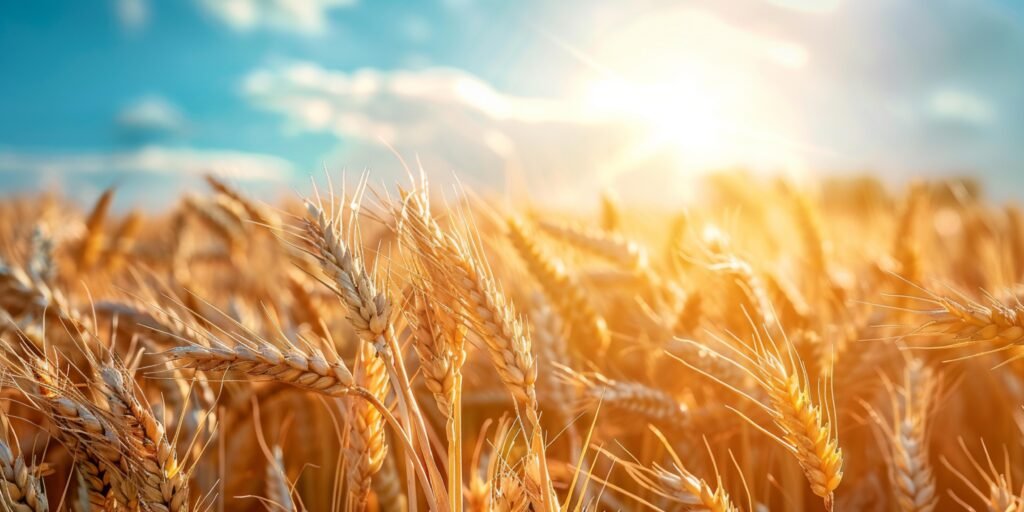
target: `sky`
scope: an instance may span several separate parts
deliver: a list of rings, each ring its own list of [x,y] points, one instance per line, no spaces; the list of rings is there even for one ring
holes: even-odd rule
[[[713,170],[737,167],[801,177],[832,173],[872,172],[893,183],[919,176],[973,175],[981,177],[992,196],[1003,199],[1024,197],[1024,2],[1005,0],[637,0],[633,1],[351,0],[32,0],[13,0],[0,7],[0,194],[53,189],[86,201],[111,184],[124,190],[119,201],[142,206],[166,205],[207,171],[220,174],[262,197],[301,191],[311,176],[367,174],[375,184],[401,181],[408,167],[422,166],[436,182],[458,182],[515,196],[528,190],[533,200],[565,203],[592,200],[601,190],[670,204],[687,193],[694,176]]]

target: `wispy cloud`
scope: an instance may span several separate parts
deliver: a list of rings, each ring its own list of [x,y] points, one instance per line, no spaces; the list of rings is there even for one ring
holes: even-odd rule
[[[298,33],[315,34],[323,32],[326,26],[328,12],[333,9],[355,5],[356,0],[196,0],[203,9],[216,19],[224,23],[234,30],[245,31],[265,28]]]
[[[144,28],[149,21],[150,13],[150,8],[148,0],[113,0],[115,11],[119,21],[124,28],[130,31],[138,31]]]
[[[210,172],[244,180],[267,180],[282,181],[292,178],[293,168],[290,163],[280,158],[268,155],[227,150],[212,150],[178,147],[147,146],[135,150],[115,152],[58,153],[35,153],[0,149],[0,172],[35,174],[39,176],[54,175],[116,173],[170,175],[197,175]]]
[[[186,118],[179,108],[167,99],[159,95],[149,95],[130,102],[118,115],[116,121],[121,128],[133,134],[146,135],[172,133],[181,131],[186,126]]]
[[[995,111],[988,100],[972,93],[954,88],[943,88],[934,92],[929,99],[929,111],[936,117],[943,120],[982,126],[990,124],[995,120]]]
[[[373,138],[393,134],[403,128],[396,125],[423,117],[436,117],[446,107],[459,109],[480,117],[501,121],[514,121],[531,123],[588,121],[588,114],[574,105],[557,99],[516,96],[502,93],[474,75],[457,69],[433,68],[415,71],[404,70],[384,71],[366,68],[351,72],[332,71],[310,62],[297,62],[255,71],[244,80],[243,91],[257,105],[286,115],[300,127],[316,131],[329,131],[342,135]]]
[[[455,172],[467,182],[494,187],[512,180],[538,190],[572,189],[577,198],[563,193],[555,199],[573,202],[593,195],[626,171],[634,171],[644,163],[654,173],[670,173],[665,161],[651,165],[651,155],[636,156],[631,153],[640,140],[632,120],[619,113],[595,110],[571,99],[524,96],[505,93],[468,72],[452,69],[439,69],[384,71],[366,68],[352,72],[332,71],[310,62],[296,62],[255,70],[244,80],[243,93],[256,106],[282,115],[286,133],[316,132],[333,134],[340,142],[336,153],[327,156],[327,165],[372,166],[380,178],[389,179],[380,170],[395,160],[390,147],[407,156],[415,155],[428,168],[438,173]]]

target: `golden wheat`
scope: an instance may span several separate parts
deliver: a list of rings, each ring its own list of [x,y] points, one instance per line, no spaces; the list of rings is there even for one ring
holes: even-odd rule
[[[109,188],[85,214],[54,197],[0,199],[0,469],[0,504],[7,510],[334,510],[379,511],[776,510],[1023,510],[1024,354],[1024,230],[1018,205],[989,205],[969,182],[920,183],[895,196],[873,179],[845,179],[817,187],[725,173],[706,180],[707,193],[673,211],[618,200],[613,189],[596,199],[594,218],[479,196],[458,187],[447,199],[422,176],[393,194],[360,181],[354,192],[263,204],[225,180],[209,175],[207,192],[190,195],[164,214],[118,212]]]

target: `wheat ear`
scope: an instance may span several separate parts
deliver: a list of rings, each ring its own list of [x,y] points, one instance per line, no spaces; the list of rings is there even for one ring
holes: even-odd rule
[[[90,503],[104,510],[118,506],[138,506],[137,490],[127,475],[127,462],[124,456],[122,441],[115,428],[100,410],[78,395],[66,377],[55,372],[45,360],[37,360],[29,363],[29,373],[34,381],[35,390],[26,390],[31,398],[49,418],[56,428],[57,437],[73,454],[79,474],[85,481]]]
[[[283,352],[267,342],[248,342],[232,348],[221,347],[208,347],[195,345],[175,348],[167,352],[168,357],[183,367],[212,372],[237,371],[251,378],[291,385],[304,390],[336,398],[355,396],[372,404],[394,430],[406,449],[411,453],[415,450],[406,430],[372,391],[357,385],[349,368],[331,351],[322,351],[311,347],[308,353],[300,351],[286,340],[281,341],[288,345]],[[432,481],[422,464],[412,464],[418,479],[424,485],[429,486]]]
[[[168,440],[163,426],[143,404],[136,398],[131,377],[113,366],[106,366],[100,369],[96,384],[105,399],[112,415],[119,420],[118,424],[132,461],[136,463],[132,465],[131,472],[135,475],[140,497],[150,509],[174,512],[188,510],[188,475],[178,463],[174,447]]]
[[[387,453],[387,449],[383,418],[380,412],[371,404],[363,400],[353,397],[348,399],[347,447],[345,457],[348,490],[347,493],[350,509],[363,511],[370,491],[372,478],[379,471]],[[388,376],[382,359],[377,357],[371,344],[361,343],[355,363],[355,382],[367,390],[382,401],[388,392]]]
[[[14,512],[45,512],[49,510],[47,496],[38,467],[30,467],[25,461],[22,455],[16,455],[8,441],[11,436],[11,427],[6,413],[0,411],[0,461],[0,502],[6,510],[10,510]]]
[[[229,206],[216,200],[203,200],[190,196],[186,196],[183,203],[193,215],[204,226],[218,236],[225,245],[228,252],[228,256],[233,259],[237,257],[246,240],[242,223]]]
[[[829,266],[827,257],[829,245],[824,238],[818,209],[815,208],[807,194],[798,190],[787,182],[782,182],[783,193],[789,200],[797,229],[803,242],[805,252],[811,275],[823,276],[828,274]]]
[[[945,348],[955,348],[972,344],[988,342],[996,343],[1003,347],[1024,342],[1024,306],[1016,305],[1005,305],[991,298],[985,304],[962,297],[932,295],[922,299],[938,306],[938,308],[925,312],[931,319],[920,327],[914,334],[940,334],[953,336],[956,341]]]
[[[835,490],[842,480],[843,455],[838,443],[832,417],[824,414],[821,408],[815,404],[808,389],[808,379],[794,352],[790,349],[788,362],[777,350],[772,350],[759,341],[757,369],[760,375],[762,385],[769,398],[774,419],[782,431],[783,444],[793,453],[804,472],[813,492],[824,499],[827,508],[831,510]]]
[[[372,481],[373,491],[376,497],[379,510],[385,511],[405,512],[408,508],[407,498],[402,490],[402,483],[395,460],[394,451],[389,451],[383,462],[380,470]]]
[[[771,325],[775,323],[774,313],[772,308],[763,282],[749,262],[734,255],[729,255],[720,258],[709,267],[712,272],[723,280],[728,289],[725,295],[727,301],[744,309],[746,314],[753,318],[756,325]],[[747,322],[742,313],[739,317],[741,322]]]
[[[35,281],[52,286],[57,276],[57,267],[54,258],[54,241],[46,224],[38,223],[33,230],[31,238],[31,251],[27,266],[30,277]]]
[[[103,229],[107,214],[110,208],[115,189],[112,187],[105,190],[99,198],[85,221],[85,227],[86,231],[84,237],[80,243],[75,259],[78,268],[83,269],[89,268],[96,264],[102,252],[105,239]]]
[[[622,225],[622,207],[615,195],[610,191],[606,191],[601,194],[601,207],[600,216],[602,229],[607,232],[612,233],[620,230]]]
[[[167,352],[169,358],[182,366],[208,372],[233,370],[251,377],[290,385],[329,396],[342,397],[353,393],[354,381],[352,373],[341,359],[328,360],[325,354],[331,354],[314,348],[307,354],[292,346],[283,351],[268,343],[257,343],[252,346],[241,344],[232,348],[222,347],[207,347],[195,345],[173,348]]]
[[[268,229],[275,232],[281,229],[282,223],[280,216],[270,209],[251,200],[240,192],[221,180],[211,174],[207,174],[204,178],[211,187],[218,193],[232,200],[240,206],[251,220],[258,223]]]
[[[102,259],[106,269],[115,270],[121,267],[135,245],[136,238],[142,228],[143,218],[138,212],[131,212],[120,223],[115,231],[113,236],[108,245]]]
[[[566,380],[579,389],[578,395],[582,398],[581,408],[591,410],[598,405],[608,408],[672,428],[682,428],[691,423],[691,415],[688,407],[664,391],[636,382],[614,380],[595,372],[578,373],[563,367],[562,374]]]
[[[426,246],[428,250],[419,254],[425,268],[435,276],[445,276],[449,282],[458,302],[466,313],[465,319],[482,340],[502,382],[514,398],[521,413],[525,414],[530,430],[531,446],[538,446],[542,430],[536,393],[537,367],[533,356],[531,339],[513,305],[501,291],[476,247],[469,237],[460,233],[443,233],[431,216],[424,190],[406,196],[401,212],[403,223],[412,226],[407,233],[420,240],[413,242],[413,246]],[[551,489],[547,488],[541,495],[540,507],[546,510],[557,508],[557,499]],[[539,460],[544,486],[549,487],[544,454],[539,453]]]
[[[603,354],[608,348],[610,334],[604,318],[598,314],[585,291],[571,274],[566,271],[564,263],[542,250],[527,231],[522,222],[514,218],[508,220],[509,238],[513,246],[526,264],[530,272],[540,284],[549,302],[555,306],[559,314],[571,329],[570,335],[575,342],[576,349],[584,353],[596,344],[597,354]]]
[[[431,254],[423,255],[424,262],[434,272],[448,277],[467,313],[471,324],[484,341],[493,362],[504,384],[525,411],[531,424],[538,424],[535,384],[537,375],[529,336],[513,307],[495,283],[486,266],[476,254],[471,243],[453,233],[444,235],[437,227],[423,203],[422,192],[407,197],[406,221],[424,228],[410,230],[412,236],[425,237],[424,245],[432,247]]]
[[[729,495],[722,486],[720,475],[717,485],[713,486],[689,471],[661,432],[652,427],[652,431],[662,444],[669,454],[673,463],[671,471],[656,464],[649,468],[630,460],[623,459],[602,448],[597,450],[620,464],[634,481],[642,487],[649,490],[656,495],[663,497],[678,505],[687,511],[728,512],[739,512],[740,509],[733,504]]]
[[[48,502],[41,480],[26,464],[22,458],[14,455],[6,443],[0,441],[0,478],[2,486],[0,490],[0,504],[4,505],[5,509],[15,512],[44,512],[48,510]]]
[[[625,465],[630,476],[641,485],[681,506],[683,510],[692,511],[723,512],[736,512],[740,511],[732,503],[729,496],[721,487],[715,488],[703,479],[695,476],[684,468],[675,467],[673,472],[657,466],[652,469],[640,468]],[[644,470],[650,472],[645,475]]]
[[[894,423],[890,437],[891,441],[892,469],[894,484],[897,491],[896,501],[903,512],[930,512],[935,509],[938,499],[935,479],[929,459],[927,447],[928,437],[927,421],[935,383],[933,373],[921,360],[914,359],[909,361],[905,372],[903,386],[894,398]]]
[[[427,388],[433,395],[440,412],[447,418],[451,417],[455,391],[456,365],[462,366],[456,362],[452,347],[461,344],[450,338],[460,335],[454,332],[446,332],[430,299],[424,291],[416,290],[412,299],[411,312],[408,316],[412,332],[413,345],[419,357],[423,379]]]
[[[553,237],[564,241],[586,252],[609,261],[629,270],[639,270],[647,267],[647,254],[637,243],[625,239],[618,235],[591,231],[571,225],[563,225],[545,221],[541,221],[537,224],[541,229]]]
[[[985,459],[984,467],[969,451],[962,437],[958,437],[958,444],[971,466],[982,478],[981,485],[973,481],[960,469],[951,464],[944,456],[941,460],[944,466],[972,492],[982,502],[985,512],[1021,512],[1024,508],[1024,488],[1016,492],[1013,480],[1013,471],[1007,450],[1003,448],[1003,469],[997,469],[986,445],[982,441],[982,448]],[[950,489],[949,496],[966,510],[976,510]]]
[[[385,360],[386,368],[393,383],[399,406],[431,478],[432,498],[441,503],[448,502],[447,492],[433,458],[425,423],[412,391],[412,387],[403,362],[402,353],[394,334],[392,303],[386,293],[378,290],[378,286],[363,264],[360,252],[346,242],[343,232],[354,238],[354,213],[349,219],[349,226],[344,229],[341,215],[329,215],[320,204],[306,201],[307,215],[305,219],[306,240],[315,248],[310,254],[319,261],[322,269],[332,280],[332,289],[347,308],[349,321],[359,336],[365,341],[372,344]],[[358,205],[358,200],[353,200],[353,205]]]
[[[781,436],[773,434],[746,416],[741,416],[755,427],[770,435],[792,454],[803,471],[814,494],[823,498],[826,509],[831,510],[834,500],[834,492],[841,482],[843,474],[843,455],[838,442],[830,388],[827,381],[819,389],[827,390],[821,396],[824,408],[816,403],[810,392],[809,379],[799,355],[787,338],[785,347],[780,347],[767,331],[755,330],[752,342],[740,348],[730,347],[738,354],[735,360],[716,352],[721,357],[749,375],[764,392],[768,403],[762,403],[757,396],[748,394],[719,377],[706,372],[683,359],[677,359],[695,370],[751,400],[767,412],[780,431]]]
[[[782,431],[785,446],[795,455],[815,495],[824,499],[826,508],[831,509],[833,494],[843,478],[843,453],[840,449],[832,418],[822,414],[822,410],[815,404],[808,389],[807,376],[795,362],[796,355],[791,351],[791,360],[787,362],[776,352],[772,352],[762,345],[760,350],[758,368],[761,374],[762,384],[770,400],[775,423]]]
[[[283,453],[280,446],[274,446],[272,450],[272,458],[268,463],[266,469],[266,486],[267,500],[273,505],[275,509],[281,509],[287,512],[294,512],[298,510],[291,496],[291,486],[288,481],[284,464]]]

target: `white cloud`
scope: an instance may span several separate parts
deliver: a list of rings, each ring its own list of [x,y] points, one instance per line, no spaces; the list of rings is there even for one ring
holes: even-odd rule
[[[156,95],[151,95],[139,99],[128,105],[118,114],[117,121],[121,127],[128,130],[152,133],[165,132],[177,132],[185,127],[185,118],[178,107],[162,96]]]
[[[373,139],[403,133],[416,139],[419,122],[442,121],[445,115],[466,116],[498,122],[545,123],[579,123],[593,120],[589,114],[575,105],[555,99],[522,97],[503,94],[473,75],[460,70],[444,68],[432,68],[419,71],[381,71],[373,69],[363,69],[350,73],[329,71],[314,63],[299,62],[252,72],[243,83],[243,92],[258,106],[284,114],[294,128],[313,131],[327,131],[343,136]]]
[[[798,11],[814,13],[830,12],[835,10],[841,5],[841,0],[765,0],[769,3],[781,7]]]
[[[372,166],[382,179],[402,176],[399,170],[385,177],[381,169],[396,161],[388,146],[409,157],[416,155],[429,170],[442,175],[454,171],[469,183],[493,187],[506,182],[507,173],[545,175],[552,179],[573,179],[568,169],[595,169],[600,158],[630,140],[624,131],[584,112],[577,105],[556,99],[516,96],[502,93],[469,73],[453,69],[382,71],[367,68],[349,73],[327,70],[313,63],[296,62],[254,71],[244,81],[243,92],[255,106],[282,114],[287,131],[330,133],[339,139],[339,150],[326,158],[327,165]]]
[[[284,31],[312,34],[323,32],[326,26],[327,15],[330,10],[354,5],[356,0],[197,0],[200,6],[216,19],[239,31],[248,31],[260,28],[266,28]]]
[[[645,118],[629,111],[593,108],[581,94],[566,98],[520,96],[501,92],[474,75],[459,70],[435,68],[416,71],[363,69],[352,72],[331,71],[312,63],[296,62],[255,70],[244,81],[242,91],[255,106],[282,115],[286,133],[316,132],[332,134],[340,141],[336,152],[326,157],[326,166],[370,166],[383,181],[403,177],[390,148],[410,159],[415,157],[437,176],[455,172],[463,182],[492,189],[511,183],[506,189],[514,193],[527,186],[535,199],[570,205],[592,200],[602,188],[615,185],[625,198],[633,187],[649,197],[652,186],[667,200],[688,190],[696,172],[739,163],[748,158],[763,162],[767,143],[745,140],[739,150],[722,157],[730,160],[710,163],[698,156],[682,155],[673,144],[652,143]]]
[[[995,118],[995,113],[993,107],[986,99],[966,91],[950,88],[944,88],[933,92],[929,98],[928,105],[931,114],[938,118],[946,120],[981,126],[991,124]]]
[[[115,11],[119,21],[123,27],[131,31],[138,31],[145,27],[149,20],[149,7],[148,0],[114,0],[115,4]]]
[[[30,153],[0,149],[0,172],[32,173],[39,176],[56,176],[74,174],[135,173],[166,175],[197,175],[210,172],[238,179],[283,181],[290,178],[294,168],[290,163],[280,158],[268,155],[227,150],[208,150],[188,148],[148,146],[134,150],[117,152],[93,152],[68,154]]]

